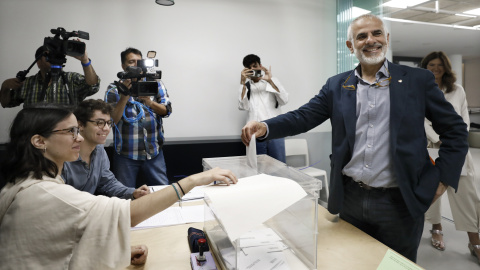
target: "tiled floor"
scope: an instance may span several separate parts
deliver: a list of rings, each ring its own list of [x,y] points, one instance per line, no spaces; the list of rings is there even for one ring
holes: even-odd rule
[[[440,251],[433,248],[430,244],[431,238],[429,230],[431,229],[431,223],[425,223],[423,236],[422,237],[417,257],[417,264],[428,270],[432,269],[443,270],[479,270],[480,266],[477,259],[472,256],[467,246],[468,242],[468,235],[464,232],[456,231],[453,222],[443,218],[442,224],[444,235],[444,240],[446,247],[446,251]]]

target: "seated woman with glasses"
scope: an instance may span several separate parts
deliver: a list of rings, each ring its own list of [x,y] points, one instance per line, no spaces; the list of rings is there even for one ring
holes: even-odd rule
[[[62,174],[65,183],[74,186],[77,190],[85,191],[97,195],[103,195],[111,197],[118,197],[124,199],[135,199],[150,193],[148,187],[144,185],[136,189],[123,185],[110,170],[110,162],[106,151],[103,146],[105,143],[112,127],[111,113],[113,112],[113,107],[109,104],[99,99],[88,99],[81,102],[73,112],[78,122],[80,133],[84,139],[81,145],[79,157],[76,161],[64,163]]]
[[[473,256],[477,257],[480,264],[480,239],[478,233],[480,229],[480,186],[476,178],[473,163],[472,155],[469,150],[467,154],[464,167],[459,182],[457,192],[451,187],[446,188],[456,229],[460,231],[467,231],[469,242],[468,246]],[[446,100],[450,102],[455,110],[463,119],[465,123],[469,126],[470,122],[465,91],[462,86],[456,83],[456,76],[452,69],[451,62],[443,51],[429,53],[421,62],[421,67],[429,70],[434,74],[436,82],[444,94]],[[441,251],[445,250],[445,244],[443,240],[443,236],[441,220],[441,199],[437,199],[430,207],[425,215],[425,220],[433,224],[430,231],[432,235],[431,243],[433,247]],[[425,119],[425,130],[428,141],[428,148],[439,148],[441,142],[439,136],[433,129],[431,122]]]
[[[238,181],[230,171],[217,168],[187,177],[167,188],[132,201],[102,196],[95,196],[86,192],[82,192],[64,183],[61,177],[64,162],[77,160],[83,138],[79,133],[77,120],[70,110],[52,107],[23,108],[14,119],[10,132],[10,141],[6,147],[10,157],[1,166],[8,182],[0,193],[0,245],[4,250],[0,254],[2,269],[115,269],[127,267],[131,263],[130,227],[135,225],[172,205],[186,192],[190,191],[195,186],[208,184],[214,181],[221,181],[228,185],[230,179],[234,184]]]

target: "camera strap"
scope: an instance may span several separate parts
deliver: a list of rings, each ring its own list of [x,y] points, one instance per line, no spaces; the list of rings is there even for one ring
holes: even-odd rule
[[[70,91],[68,83],[68,78],[65,72],[62,71],[61,74],[62,79],[65,85],[65,86],[70,102],[71,105],[77,105],[77,101],[74,97],[74,95],[73,91]]]
[[[51,75],[49,71],[48,73],[46,73],[43,83],[42,89],[39,96],[41,98],[38,100],[46,101],[46,90],[51,79]],[[41,73],[39,73],[40,75],[41,77]]]
[[[65,72],[61,72],[61,77],[63,81],[70,101],[70,105],[77,105],[76,99],[75,99],[73,95],[74,95],[73,91],[70,91],[68,84],[68,78]],[[46,91],[48,87],[49,82],[50,82],[52,77],[50,72],[48,72],[45,77],[43,84],[42,89],[39,96],[42,100],[46,102],[47,100],[46,95]],[[52,97],[52,101],[53,103],[54,101],[53,99],[56,97]]]

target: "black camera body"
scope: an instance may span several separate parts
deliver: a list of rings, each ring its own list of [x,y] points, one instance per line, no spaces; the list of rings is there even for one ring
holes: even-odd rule
[[[132,87],[130,90],[130,95],[134,97],[143,96],[156,96],[158,93],[158,83],[155,81],[143,81],[139,82],[134,82],[132,83]]]
[[[137,61],[137,66],[131,66],[126,68],[126,71],[117,73],[117,77],[121,80],[130,79],[137,79],[132,81],[130,90],[123,83],[115,81],[114,83],[117,87],[118,91],[123,94],[135,97],[142,96],[154,96],[158,94],[158,84],[156,80],[161,79],[162,75],[162,70],[156,70],[156,67],[158,67],[158,59],[154,59],[156,52],[152,51],[149,51],[146,59],[142,59]]]
[[[263,76],[262,74],[262,70],[252,70],[253,73],[250,75],[249,76],[249,77],[254,78],[258,78]]]
[[[51,65],[51,70],[52,74],[60,74],[62,68],[66,62],[66,55],[75,56],[82,56],[85,52],[85,43],[77,41],[71,40],[67,40],[71,37],[76,37],[88,40],[89,38],[89,33],[81,31],[68,32],[63,28],[59,27],[56,29],[51,29],[51,33],[55,35],[54,37],[45,37],[43,46],[46,48],[49,53],[47,54],[45,53],[37,57],[27,70],[19,71],[16,76],[20,81],[24,81],[26,78],[26,76],[35,63],[43,56],[47,56],[47,60]]]
[[[57,65],[62,66],[66,61],[65,55],[74,56],[82,56],[85,52],[85,43],[79,41],[71,40],[67,40],[71,37],[76,37],[84,39],[89,40],[89,33],[81,31],[76,31],[68,32],[63,28],[59,27],[56,29],[51,29],[51,33],[55,35],[54,37],[44,37],[44,45],[49,52],[47,59],[52,65]]]

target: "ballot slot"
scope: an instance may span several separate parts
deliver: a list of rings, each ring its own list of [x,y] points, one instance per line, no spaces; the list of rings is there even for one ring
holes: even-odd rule
[[[205,217],[204,230],[213,253],[216,257],[220,269],[274,269],[278,270],[295,269],[317,269],[317,247],[318,199],[321,188],[321,181],[300,172],[266,155],[258,155],[258,165],[256,171],[251,170],[246,164],[245,156],[235,157],[209,158],[202,161],[205,170],[215,167],[219,167],[232,170],[240,178],[254,176],[261,174],[278,177],[287,178],[296,182],[305,192],[306,196],[287,207],[255,228],[241,235],[235,240],[230,239],[221,217],[217,215],[217,209],[206,192],[204,199],[205,205]],[[235,215],[235,209],[231,210],[231,215]],[[271,188],[269,192],[275,192],[275,188]]]

